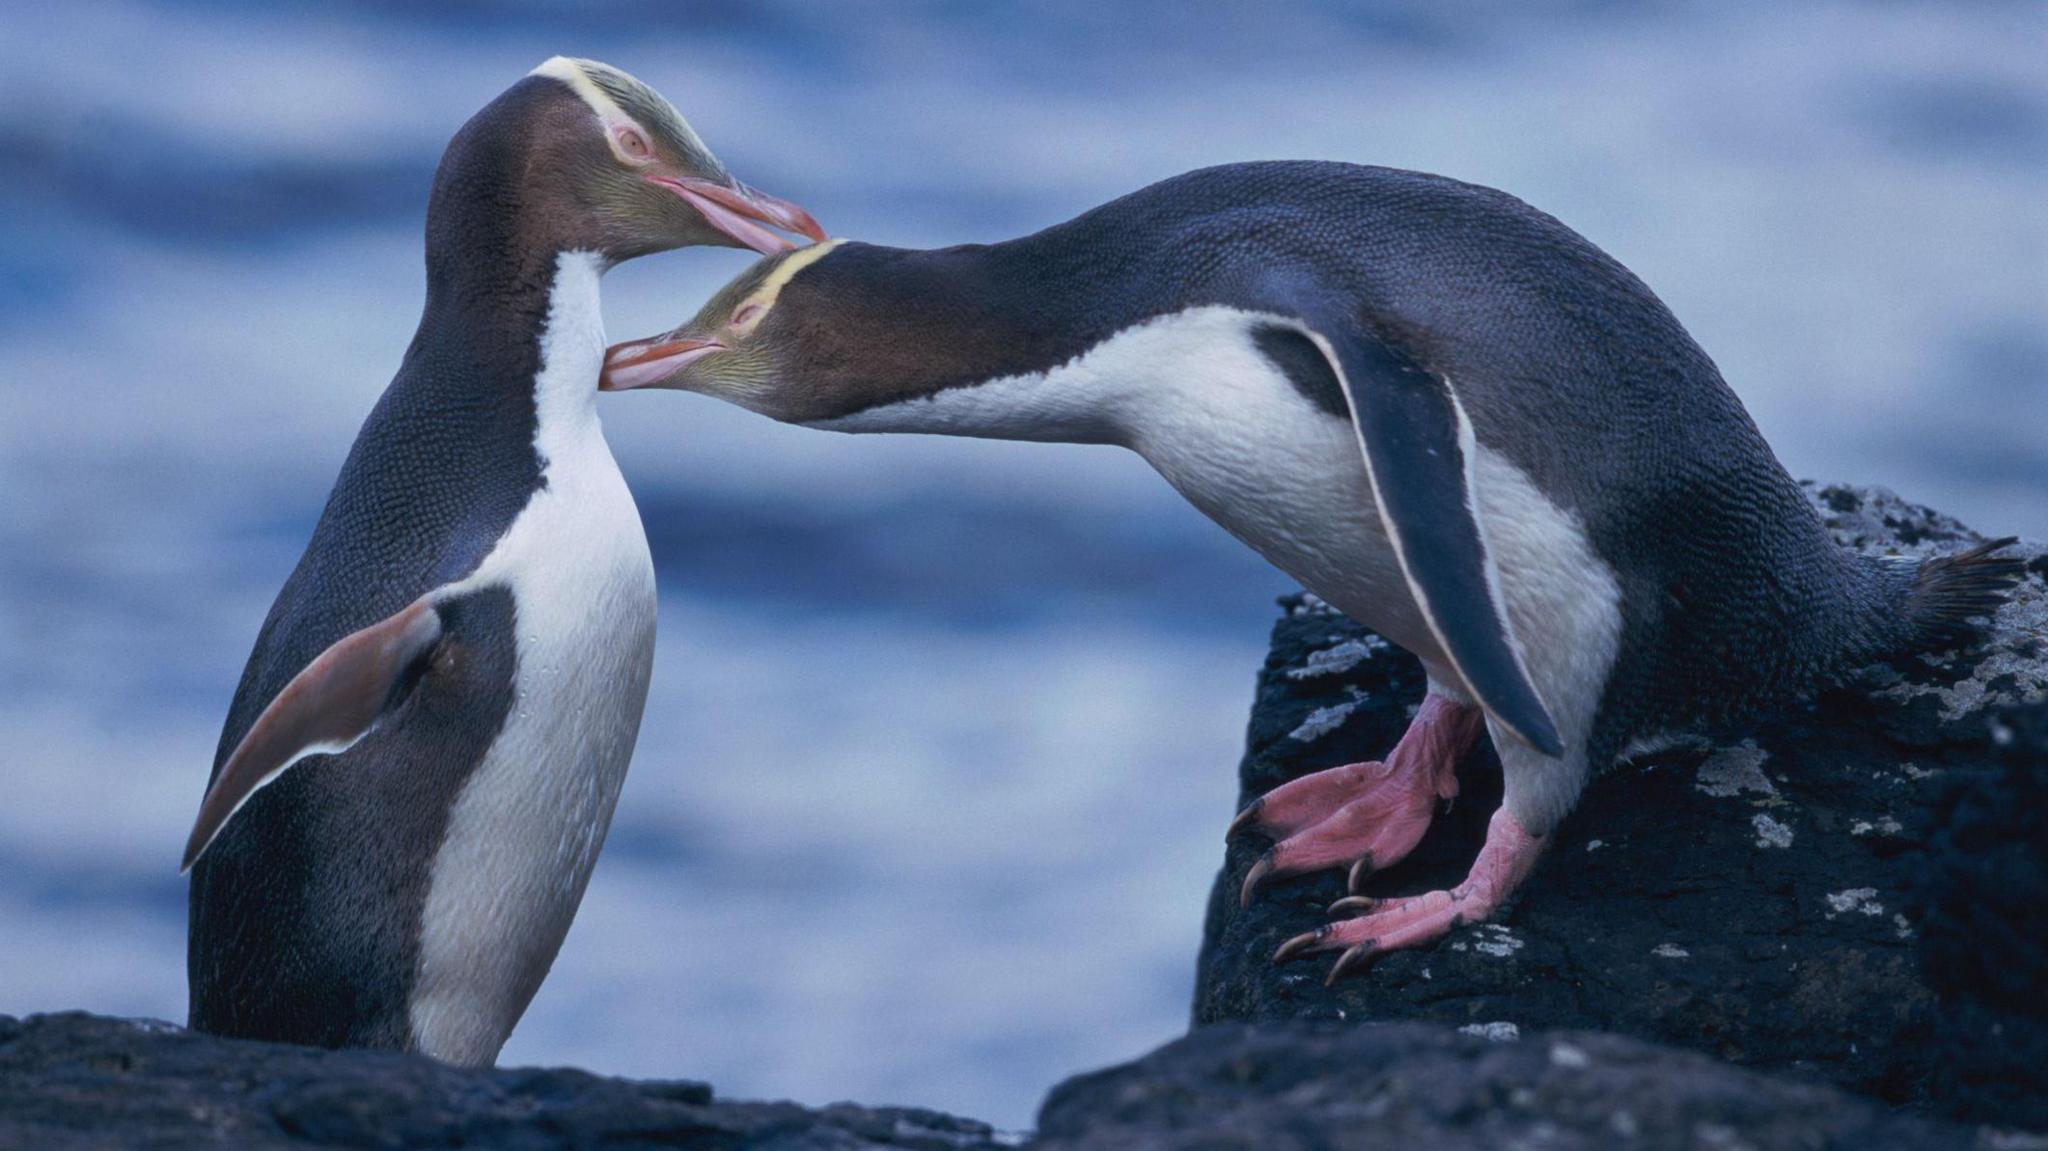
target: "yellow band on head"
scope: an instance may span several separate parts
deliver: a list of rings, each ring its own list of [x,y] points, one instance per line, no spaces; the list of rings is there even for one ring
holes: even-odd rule
[[[794,276],[844,242],[842,238],[834,238],[797,250],[785,258],[747,299],[745,303],[759,305],[762,317],[772,308],[782,289]]]
[[[710,152],[683,116],[666,99],[630,75],[598,61],[556,55],[535,68],[529,75],[547,77],[567,85],[579,96],[607,128],[607,141],[622,161],[634,162],[634,158],[622,154],[609,129],[625,125],[643,133],[653,130],[674,136],[687,154],[696,153],[716,167]],[[649,124],[622,107],[615,92],[632,93],[631,100],[645,100],[641,116],[652,116],[655,122]]]
[[[548,77],[565,83],[583,99],[601,119],[608,123],[633,123],[632,119],[593,81],[578,59],[558,55],[547,60],[533,70],[528,75]]]

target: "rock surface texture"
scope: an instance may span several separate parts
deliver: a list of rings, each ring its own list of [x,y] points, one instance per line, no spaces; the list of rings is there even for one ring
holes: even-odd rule
[[[1136,1062],[1072,1080],[1052,1092],[1031,1147],[1062,1151],[1249,1151],[1635,1147],[1933,1149],[1986,1146],[1984,1131],[1897,1114],[1826,1087],[1773,1080],[1700,1057],[1614,1036],[1559,1033],[1499,1042],[1418,1024],[1361,1027],[1286,1023],[1206,1027]],[[0,1147],[60,1151],[82,1148],[227,1149],[265,1151],[272,1148],[675,1149],[986,1151],[1020,1145],[978,1123],[920,1110],[715,1101],[703,1083],[614,1081],[571,1070],[465,1070],[413,1056],[360,1051],[330,1052],[193,1035],[173,1027],[74,1014],[0,1020]]]
[[[1205,1027],[1133,1064],[1071,1080],[1054,1090],[1040,1114],[1040,1147],[1063,1150],[1316,1151],[1343,1149],[1490,1151],[1507,1148],[1776,1148],[1937,1149],[1975,1146],[1987,1133],[1898,1114],[1827,1088],[1745,1072],[1706,1057],[1600,1033],[1538,1033],[1504,1042],[1419,1024],[1348,1026],[1295,1023]]]
[[[2048,552],[2026,546],[2030,574],[1982,647],[1883,666],[1721,746],[1648,758],[1597,780],[1517,905],[1498,923],[1460,929],[1434,950],[1396,954],[1326,989],[1323,961],[1275,967],[1268,958],[1282,939],[1318,924],[1343,883],[1335,873],[1277,884],[1242,912],[1235,893],[1259,846],[1232,845],[1210,904],[1191,1034],[1132,1064],[1078,1077],[1052,1091],[1031,1146],[1071,1151],[1543,1148],[2047,1148],[2048,1106],[2048,703],[2024,703],[2048,693]],[[1022,1142],[972,1121],[922,1110],[721,1101],[703,1083],[614,1081],[571,1070],[464,1070],[394,1053],[325,1051],[218,1039],[163,1025],[72,1014],[0,1019],[0,1148],[665,1148],[985,1151]],[[1307,601],[1294,601],[1275,629],[1240,774],[1245,800],[1303,772],[1384,753],[1423,691],[1418,665],[1361,628]],[[1441,887],[1463,876],[1499,794],[1499,767],[1484,747],[1462,768],[1463,794],[1408,861],[1373,879],[1376,891]],[[1976,538],[1953,521],[1880,492],[1834,487],[1812,495],[1845,543],[1902,555],[1957,548]]]
[[[932,1151],[982,1151],[996,1147],[989,1126],[921,1110],[837,1106],[813,1111],[790,1104],[717,1102],[705,1083],[615,1080],[564,1069],[469,1070],[397,1053],[313,1049],[213,1038],[162,1025],[67,1013],[17,1021],[0,1015],[0,1147],[15,1149],[125,1148],[262,1149],[290,1147],[551,1149],[560,1148],[772,1148],[776,1151],[838,1151],[882,1147]]]
[[[2029,573],[1980,647],[1901,659],[1713,747],[1656,755],[1595,779],[1518,903],[1498,922],[1459,929],[1437,949],[1386,955],[1367,971],[1324,987],[1328,958],[1275,967],[1269,959],[1282,940],[1326,921],[1325,907],[1345,892],[1338,872],[1270,885],[1247,910],[1238,908],[1237,889],[1265,841],[1232,843],[1212,895],[1193,1011],[1196,1024],[1238,1020],[1417,1020],[1481,1030],[1599,1030],[1694,1049],[1751,1069],[1792,1071],[1890,1103],[1969,1120],[2048,1128],[2048,923],[2044,830],[2048,737],[2036,712],[2013,720],[2008,709],[2048,693],[2048,549],[2023,543]],[[1241,804],[1298,774],[1382,755],[1398,739],[1424,689],[1415,660],[1311,600],[1291,600],[1275,629],[1241,766]],[[1399,894],[1453,886],[1469,867],[1500,794],[1499,764],[1484,745],[1461,766],[1462,794],[1408,860],[1369,880],[1368,894]],[[1954,551],[1980,538],[1957,522],[1878,489],[1808,488],[1839,540],[1884,555]]]

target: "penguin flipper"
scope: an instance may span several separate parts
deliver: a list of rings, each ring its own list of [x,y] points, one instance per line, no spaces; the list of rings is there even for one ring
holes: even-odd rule
[[[1551,757],[1563,753],[1561,738],[1520,657],[1502,599],[1498,576],[1477,511],[1473,430],[1448,378],[1427,369],[1397,344],[1346,324],[1317,326],[1310,334],[1322,348],[1346,396],[1380,514],[1409,587],[1431,631],[1484,709],[1529,745]]]
[[[207,792],[184,851],[181,872],[189,870],[248,799],[305,756],[343,752],[367,734],[404,695],[394,690],[440,641],[444,626],[432,592],[395,614],[337,641],[296,675],[265,708],[220,769]]]

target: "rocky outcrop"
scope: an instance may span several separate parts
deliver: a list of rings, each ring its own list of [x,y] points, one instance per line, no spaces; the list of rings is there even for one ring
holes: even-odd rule
[[[0,1148],[48,1149],[137,1147],[252,1150],[307,1147],[533,1149],[578,1148],[758,1148],[779,1151],[849,1151],[881,1147],[928,1151],[993,1151],[997,1146],[989,1126],[921,1110],[840,1106],[814,1110],[787,1104],[717,1101],[708,1085],[695,1082],[633,1082],[562,1069],[469,1070],[390,1052],[332,1051],[212,1038],[167,1025],[66,1013],[18,1021],[0,1015]]]
[[[1344,1149],[1479,1151],[1519,1147],[1557,1149],[1628,1147],[1938,1149],[1976,1146],[1984,1133],[1896,1114],[1824,1087],[1749,1073],[1703,1056],[1598,1033],[1535,1033],[1504,1042],[1419,1024],[1351,1026],[1297,1023],[1205,1027],[1133,1064],[1068,1081],[1054,1091],[1040,1114],[1040,1146],[1050,1151],[1227,1151],[1318,1151]]]
[[[1194,1009],[1197,1024],[1234,1020],[1415,1020],[1483,1030],[1598,1029],[1695,1050],[1753,1069],[1796,1071],[1877,1099],[1976,1120],[2048,1128],[2042,1004],[2048,993],[2043,807],[2048,744],[2036,728],[1995,727],[2000,710],[2048,693],[2048,550],[2021,544],[2030,572],[1982,646],[1882,666],[1718,747],[1656,755],[1596,779],[1516,906],[1499,922],[1461,929],[1437,949],[1384,956],[1366,973],[1323,986],[1328,959],[1274,967],[1269,958],[1282,940],[1322,923],[1344,884],[1336,872],[1272,885],[1247,910],[1237,907],[1238,885],[1265,843],[1232,844],[1211,898]],[[1275,628],[1241,767],[1241,803],[1305,772],[1380,755],[1397,740],[1424,688],[1416,661],[1310,599],[1293,599]],[[1455,885],[1469,865],[1500,795],[1499,763],[1482,747],[1462,768],[1463,794],[1407,861],[1370,879],[1370,894],[1396,894]],[[1847,545],[1901,556],[1953,550],[1980,538],[1953,520],[1880,491],[1835,487],[1809,490],[1833,532]]]
[[[1709,1059],[1613,1036],[1559,1033],[1502,1042],[1419,1024],[1356,1027],[1287,1023],[1206,1027],[1134,1063],[1072,1080],[1053,1090],[1030,1146],[1051,1151],[1246,1151],[1640,1147],[1932,1149],[1984,1146],[1985,1132],[1899,1115],[1824,1087],[1768,1079]],[[571,1070],[467,1070],[393,1053],[316,1050],[211,1038],[167,1026],[71,1014],[0,1020],[0,1147],[58,1151],[81,1149],[463,1148],[472,1151],[715,1149],[722,1151],[988,1151],[1020,1143],[971,1121],[920,1110],[719,1101],[704,1083],[614,1081]]]
[[[1991,729],[2002,763],[1989,771],[1956,775],[1937,786],[1921,826],[1926,836],[1911,915],[1922,922],[1918,952],[1925,978],[1939,1000],[1928,1021],[1933,1054],[1926,1094],[1953,1112],[2048,1131],[2048,703],[2001,715]]]

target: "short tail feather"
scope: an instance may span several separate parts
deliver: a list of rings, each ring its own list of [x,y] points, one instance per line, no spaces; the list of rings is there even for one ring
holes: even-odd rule
[[[1956,553],[1929,558],[1919,566],[1905,612],[1920,649],[1964,644],[1984,631],[1982,620],[1996,612],[2025,572],[2023,559],[1995,554],[2017,542],[2017,537],[2007,537],[1979,544]]]

